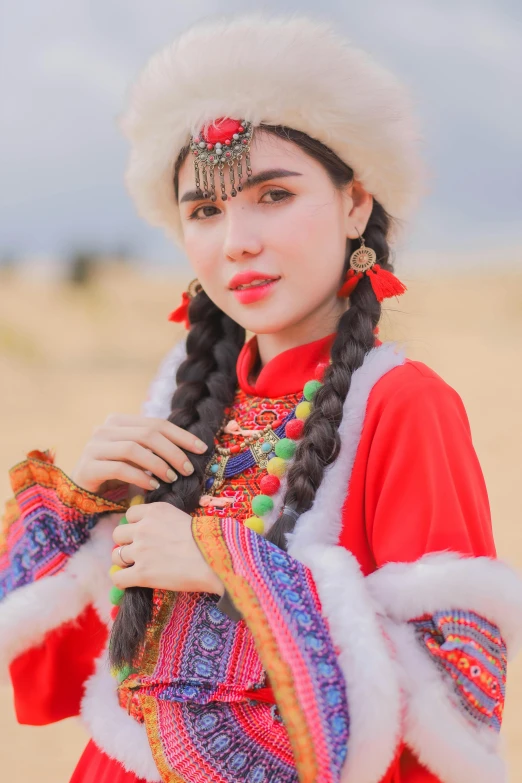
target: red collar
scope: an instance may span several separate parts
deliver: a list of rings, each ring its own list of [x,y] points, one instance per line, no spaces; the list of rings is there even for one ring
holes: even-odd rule
[[[236,366],[239,386],[245,393],[262,397],[275,398],[301,392],[306,382],[314,378],[317,365],[322,362],[328,362],[331,346],[336,336],[336,332],[318,340],[289,349],[279,354],[272,359],[262,368],[253,384],[248,381],[248,377],[258,358],[258,350],[257,337],[255,336],[245,343],[238,357]]]

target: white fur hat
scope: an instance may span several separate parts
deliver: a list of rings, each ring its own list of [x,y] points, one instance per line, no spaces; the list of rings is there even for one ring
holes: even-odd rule
[[[257,125],[264,124],[283,125],[304,132],[324,143],[354,170],[355,176],[394,218],[406,219],[421,193],[424,168],[419,155],[419,134],[407,90],[391,73],[375,63],[367,53],[351,46],[326,23],[301,16],[268,17],[258,13],[197,24],[151,58],[132,88],[129,105],[119,122],[132,147],[125,182],[141,216],[183,245],[181,225],[173,187],[173,171],[179,152],[202,127],[220,117],[243,119]]]

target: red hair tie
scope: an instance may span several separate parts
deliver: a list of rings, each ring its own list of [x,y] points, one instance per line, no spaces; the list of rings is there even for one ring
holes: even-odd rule
[[[182,303],[168,315],[168,320],[173,322],[184,323],[186,329],[190,329],[190,322],[188,314],[189,305],[191,301],[202,289],[201,285],[196,278],[189,283],[187,290],[182,293]]]

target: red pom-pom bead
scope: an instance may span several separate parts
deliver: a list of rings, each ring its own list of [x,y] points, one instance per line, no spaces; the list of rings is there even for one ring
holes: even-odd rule
[[[110,611],[110,615],[112,620],[114,621],[116,618],[119,612],[119,606],[113,606]]]
[[[296,418],[289,421],[285,428],[285,433],[286,437],[294,440],[298,440],[302,435],[304,427],[304,421]]]
[[[316,380],[322,381],[325,372],[328,366],[328,363],[324,363],[322,362],[317,365],[317,366],[315,370],[314,376]]]
[[[263,476],[260,482],[260,488],[262,493],[268,495],[273,495],[279,490],[280,486],[280,480],[276,475],[267,474]]]

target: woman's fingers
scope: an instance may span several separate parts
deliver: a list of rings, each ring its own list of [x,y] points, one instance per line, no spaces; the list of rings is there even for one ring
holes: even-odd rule
[[[114,529],[113,534],[113,540],[116,545],[124,545],[133,543],[134,537],[133,525],[126,524],[120,524]]]
[[[170,465],[155,453],[148,448],[133,440],[121,439],[123,440],[106,441],[92,444],[90,451],[92,457],[99,460],[113,460],[124,461],[135,467],[149,471],[162,480],[167,482],[171,482],[177,480],[177,475]]]
[[[152,427],[106,427],[98,434],[98,442],[103,444],[105,449],[108,442],[132,442],[140,445],[149,450],[157,459],[154,467],[145,466],[163,480],[171,481],[176,479],[167,474],[167,471],[173,468],[183,475],[190,475],[193,471],[193,467],[190,461],[180,447],[168,439],[164,433],[158,431]],[[135,457],[131,457],[132,461],[140,463]]]
[[[114,548],[111,557],[113,565],[116,565],[122,568],[126,568],[134,565],[135,561],[132,544],[123,544]]]
[[[204,453],[207,449],[206,445],[192,434],[180,427],[164,419],[134,415],[118,414],[112,414],[105,420],[105,426],[114,427],[131,427],[150,428],[164,435],[168,440],[186,450],[199,454]]]
[[[159,482],[138,468],[121,461],[103,460],[94,459],[89,465],[87,481],[96,486],[99,486],[109,480],[118,480],[128,484],[133,484],[142,489],[147,491],[159,488]],[[86,481],[79,485],[84,486]]]
[[[137,566],[131,567],[123,567],[110,575],[115,586],[123,590],[127,589],[128,587],[139,586],[143,586],[143,578],[140,578],[140,572]],[[123,550],[123,557],[127,560],[127,546]],[[118,562],[117,565],[121,565]]]

